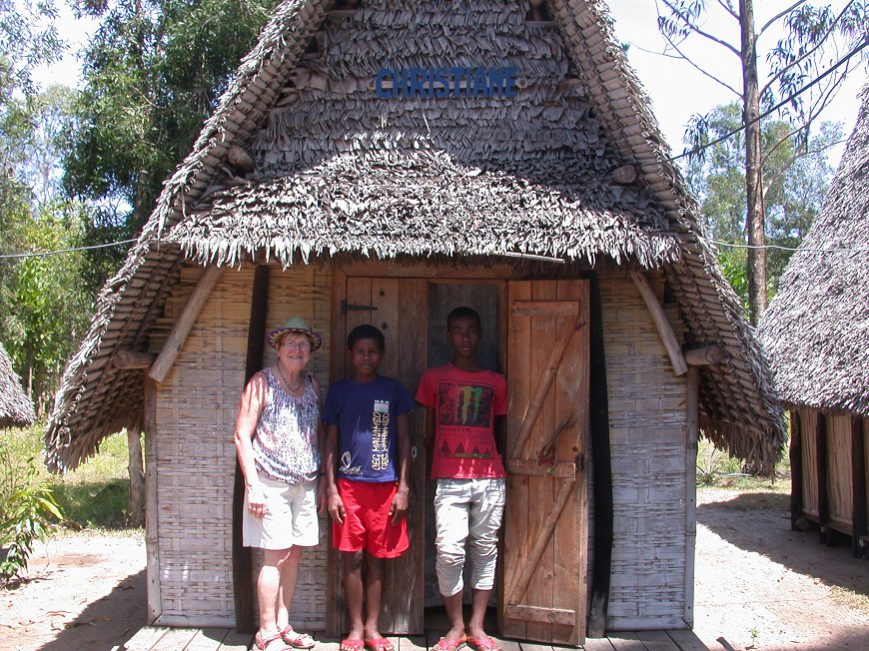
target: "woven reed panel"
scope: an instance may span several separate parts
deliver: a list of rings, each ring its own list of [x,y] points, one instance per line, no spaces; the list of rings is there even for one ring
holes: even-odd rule
[[[628,626],[670,627],[681,623],[685,616],[686,520],[686,478],[685,448],[687,434],[686,387],[684,379],[675,376],[651,316],[634,285],[625,272],[617,270],[602,274],[600,282],[607,375],[614,500],[614,534],[611,585],[607,627],[615,630]]]
[[[819,514],[817,484],[817,441],[816,436],[818,411],[810,408],[803,407],[799,409],[801,432],[803,493],[803,503],[802,508],[804,513],[817,518]]]
[[[850,527],[853,523],[853,495],[852,438],[851,414],[838,414],[827,417],[827,486],[829,517],[833,522]]]
[[[225,618],[228,625],[234,625],[231,530],[232,493],[236,451],[232,440],[238,401],[243,387],[253,270],[247,266],[240,270],[226,270],[206,303],[165,383],[159,389],[157,403],[157,446],[158,536],[161,607],[163,616],[186,616],[194,627],[198,618]],[[303,315],[317,329],[328,333],[330,275],[318,267],[302,267],[283,272],[273,268],[269,291],[268,330],[294,314]],[[304,555],[294,607],[294,624],[314,630],[325,627],[325,535],[320,546]],[[202,270],[185,268],[176,291],[168,301],[164,318],[174,321]],[[322,350],[314,354],[313,371],[321,381],[325,381],[329,347],[327,341]],[[267,347],[266,365],[274,362],[273,351]]]
[[[243,384],[252,279],[252,270],[226,270],[206,303],[165,382],[159,387],[157,399],[157,464],[158,541],[161,611],[164,616],[187,616],[194,626],[196,617],[223,618],[230,624],[234,623],[232,580],[231,516],[235,450],[232,440],[237,404]],[[182,279],[167,301],[164,319],[170,329],[201,273],[201,268],[182,269]]]

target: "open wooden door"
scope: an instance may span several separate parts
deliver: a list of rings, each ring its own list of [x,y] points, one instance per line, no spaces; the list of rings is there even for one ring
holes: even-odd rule
[[[502,570],[503,582],[500,611],[502,633],[506,636],[549,643],[581,645],[585,640],[588,500],[586,470],[589,365],[588,282],[581,280],[517,281],[508,283],[508,370],[509,404],[506,450],[508,481]]]
[[[332,356],[337,356],[333,367],[333,380],[343,379],[350,371],[346,347],[346,336],[356,326],[368,323],[380,328],[385,335],[386,349],[380,369],[381,374],[400,379],[412,397],[426,365],[428,284],[424,279],[404,278],[348,277],[341,274],[333,285],[334,296]],[[399,559],[386,561],[380,623],[380,631],[386,634],[422,634],[424,630],[424,558],[425,494],[424,415],[418,407],[410,413],[410,432],[413,456],[409,473],[410,491],[410,504],[407,517],[410,548]],[[340,553],[329,547],[329,567],[327,629],[330,635],[338,635],[346,631],[346,610],[343,594]]]

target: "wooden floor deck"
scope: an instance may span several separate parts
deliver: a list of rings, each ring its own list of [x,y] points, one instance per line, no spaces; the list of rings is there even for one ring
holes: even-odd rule
[[[252,636],[238,634],[234,629],[214,628],[194,629],[188,628],[144,627],[123,645],[116,647],[111,651],[245,651],[251,648]],[[710,651],[691,630],[676,631],[620,632],[606,638],[588,639],[582,648],[588,651]],[[390,638],[398,651],[428,651],[439,640],[439,633],[431,632],[425,636],[397,637]],[[499,639],[504,651],[560,651],[565,648],[534,643]],[[338,651],[340,642],[336,639],[321,639],[313,651]]]

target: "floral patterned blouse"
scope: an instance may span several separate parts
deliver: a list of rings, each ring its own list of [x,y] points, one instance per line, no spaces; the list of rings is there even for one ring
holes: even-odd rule
[[[319,401],[310,374],[304,379],[304,393],[299,398],[287,394],[280,385],[270,368],[263,370],[268,386],[265,404],[259,418],[255,435],[252,441],[255,462],[258,469],[274,480],[290,483],[301,483],[315,480],[320,466],[320,456],[318,444],[318,426],[320,415]]]

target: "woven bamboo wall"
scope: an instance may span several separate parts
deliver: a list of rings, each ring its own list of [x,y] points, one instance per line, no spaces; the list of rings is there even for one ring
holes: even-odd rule
[[[684,627],[690,604],[686,604],[686,537],[690,535],[686,519],[686,472],[695,472],[686,466],[687,408],[685,379],[675,376],[666,352],[647,308],[626,272],[616,270],[601,276],[600,286],[603,314],[609,409],[614,501],[614,534],[611,584],[607,630]]]
[[[243,385],[253,270],[227,270],[207,301],[168,378],[159,388],[157,399],[157,459],[158,544],[161,609],[161,621],[196,625],[235,624],[232,585],[231,512],[235,449],[232,439],[238,401]],[[268,328],[295,314],[302,314],[318,331],[328,332],[330,274],[316,265],[282,271],[273,268],[269,289]],[[325,628],[325,535],[319,547],[305,553],[294,606],[294,624],[312,630]],[[200,268],[182,269],[182,279],[167,304],[166,321],[175,317],[201,272]],[[313,355],[312,370],[324,386],[327,380],[329,341]],[[266,365],[274,361],[273,351],[267,347]]]
[[[853,522],[853,486],[851,428],[851,418],[850,414],[827,416],[827,487],[829,516],[831,521],[845,528],[850,528]]]
[[[817,411],[809,408],[799,408],[801,432],[802,458],[803,512],[807,515],[817,518],[819,514],[817,484],[817,443],[816,439],[817,417]]]

